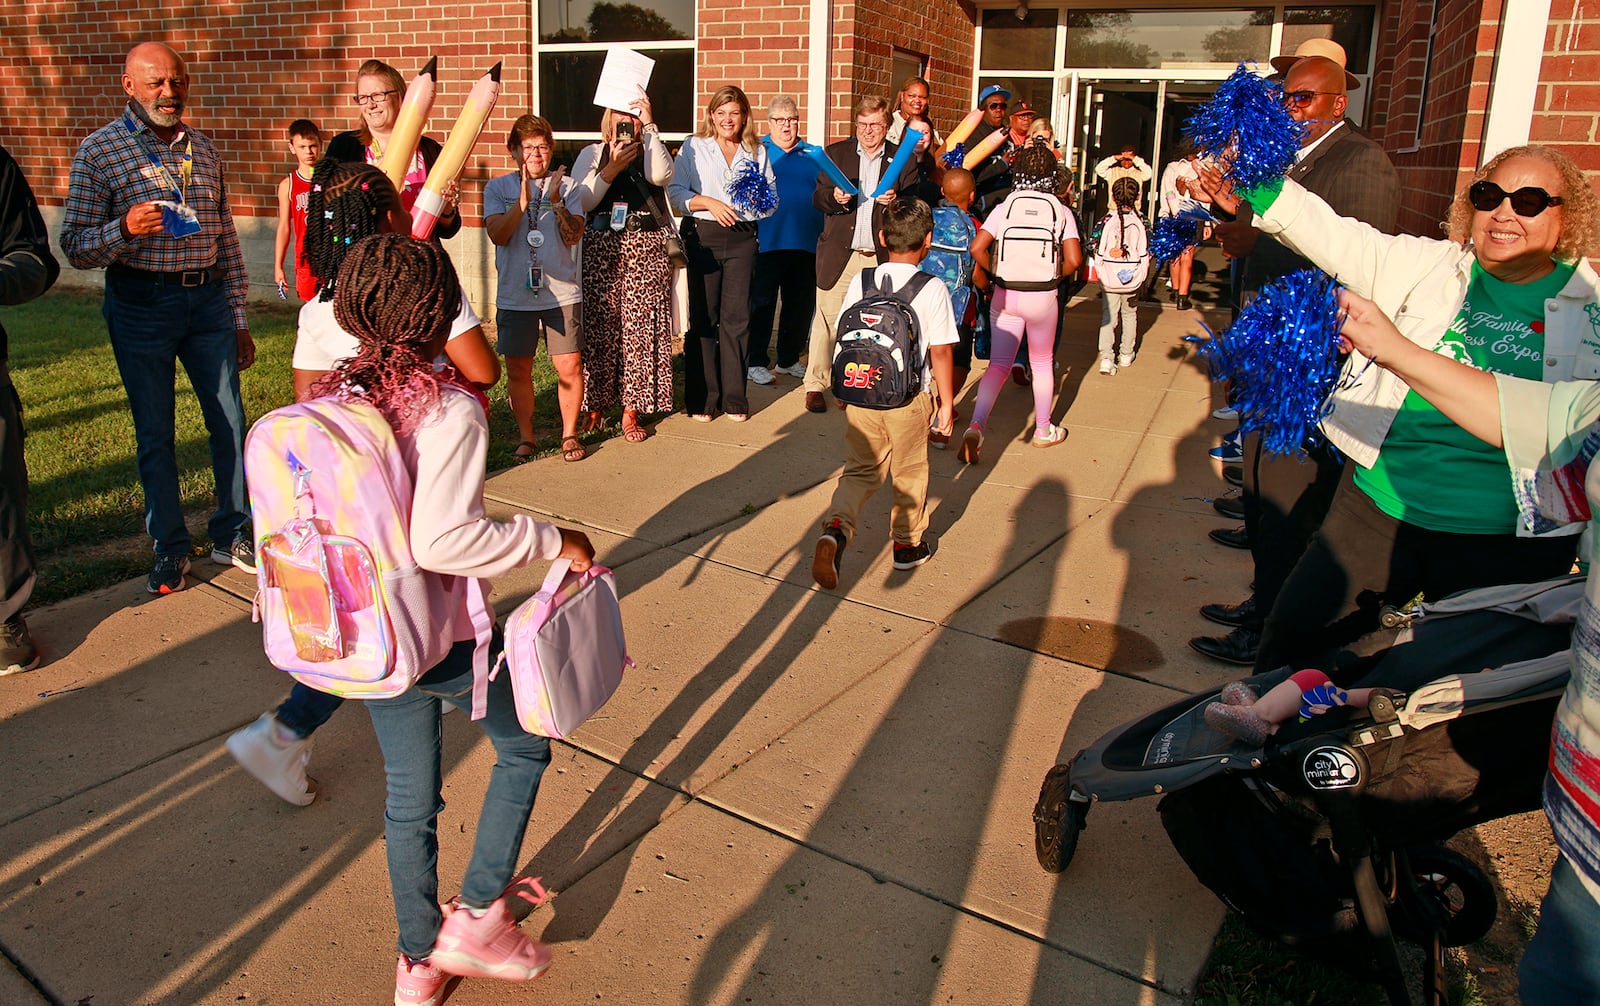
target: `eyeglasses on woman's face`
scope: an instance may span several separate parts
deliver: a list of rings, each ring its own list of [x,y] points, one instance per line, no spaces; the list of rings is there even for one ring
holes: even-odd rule
[[[400,93],[396,88],[374,92],[354,95],[351,100],[359,106],[366,107],[370,105],[383,103],[391,97]]]

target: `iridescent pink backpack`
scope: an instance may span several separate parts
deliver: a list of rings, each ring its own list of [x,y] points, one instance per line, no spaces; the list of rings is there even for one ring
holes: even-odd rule
[[[486,684],[493,619],[484,582],[474,578],[446,576],[418,568],[410,548],[409,529],[413,492],[412,478],[388,422],[377,408],[361,402],[322,398],[276,409],[255,422],[246,439],[244,462],[257,540],[258,588],[252,611],[262,625],[268,661],[312,688],[350,698],[383,698],[400,694],[445,657],[453,644],[454,616],[464,603],[472,618],[478,645],[475,660],[479,685]],[[474,719],[482,716],[485,689],[474,687]],[[458,389],[441,388],[441,394],[466,393]]]

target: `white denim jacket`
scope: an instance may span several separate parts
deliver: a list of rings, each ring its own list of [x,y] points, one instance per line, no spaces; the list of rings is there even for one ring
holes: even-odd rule
[[[1354,292],[1374,301],[1410,341],[1434,350],[1465,302],[1475,256],[1469,245],[1408,235],[1387,235],[1355,219],[1339,217],[1325,202],[1293,180],[1284,180],[1282,191],[1266,211],[1256,214],[1253,225],[1305,257]],[[1340,388],[1330,397],[1332,409],[1320,427],[1336,448],[1364,468],[1371,466],[1410,387],[1400,378],[1354,351],[1345,362]],[[1582,259],[1569,283],[1545,304],[1544,382],[1600,379],[1600,276]],[[1543,533],[1574,534],[1583,528],[1579,523]]]

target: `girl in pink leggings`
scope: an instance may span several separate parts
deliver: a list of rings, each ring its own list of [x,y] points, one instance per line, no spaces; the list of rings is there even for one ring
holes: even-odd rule
[[[1057,287],[1062,276],[1075,272],[1082,258],[1077,227],[1071,212],[1056,199],[1058,162],[1048,146],[1038,142],[1020,150],[1014,164],[1014,192],[990,213],[971,249],[975,262],[992,276],[996,289],[991,303],[992,361],[1013,360],[1026,333],[1030,365],[1036,377],[1053,374],[1053,355],[1058,319]],[[972,421],[961,442],[960,457],[966,463],[978,463],[986,424],[1007,375],[1006,367],[991,364],[980,380]],[[1032,446],[1049,447],[1064,441],[1067,433],[1050,419],[1055,381],[1033,380],[1036,426]]]

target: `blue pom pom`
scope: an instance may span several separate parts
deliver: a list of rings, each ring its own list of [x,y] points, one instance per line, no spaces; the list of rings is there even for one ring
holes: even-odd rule
[[[759,217],[775,209],[777,205],[777,196],[774,188],[767,179],[758,162],[754,160],[743,160],[737,170],[728,190],[732,205],[748,216]]]
[[[1241,61],[1232,75],[1220,85],[1212,98],[1193,113],[1184,126],[1185,136],[1203,153],[1223,161],[1232,158],[1227,174],[1238,188],[1249,188],[1280,177],[1293,165],[1303,137],[1305,126],[1293,119],[1286,108],[1281,84],[1254,74]]]
[[[945,169],[961,167],[966,153],[966,146],[964,142],[960,142],[940,156]]]
[[[1343,321],[1338,304],[1338,286],[1331,277],[1313,268],[1285,275],[1264,288],[1229,328],[1200,348],[1200,355],[1210,362],[1213,379],[1231,381],[1242,433],[1260,432],[1264,450],[1274,455],[1297,455],[1326,412],[1326,400],[1336,384],[1341,367],[1337,338]]]
[[[1200,224],[1194,219],[1181,216],[1167,216],[1159,219],[1153,229],[1148,242],[1148,251],[1156,262],[1161,263],[1173,260],[1199,241]]]

